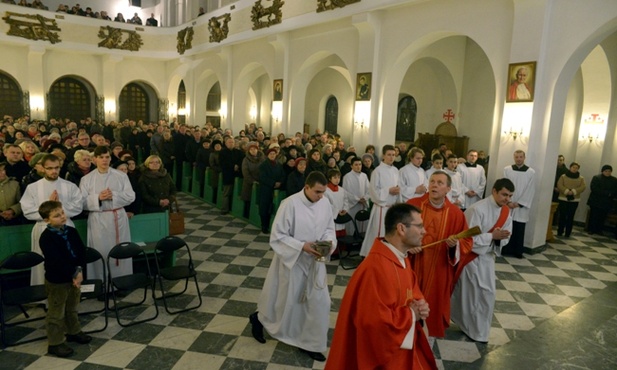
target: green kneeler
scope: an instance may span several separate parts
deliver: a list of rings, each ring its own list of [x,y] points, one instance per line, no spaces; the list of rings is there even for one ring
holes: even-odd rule
[[[261,222],[259,214],[258,200],[259,188],[259,182],[254,182],[252,188],[251,198],[251,202],[249,216],[249,223],[259,228],[261,227]]]
[[[202,185],[203,184],[198,181],[198,170],[196,166],[192,167],[192,177],[191,194],[194,196],[199,198],[201,195]]]
[[[192,167],[191,163],[187,162],[183,162],[182,165],[182,172],[183,174],[181,184],[181,191],[186,193],[190,193],[191,189],[191,181],[193,177],[192,174]]]
[[[234,186],[232,194],[231,205],[231,214],[236,217],[244,219],[244,202],[241,198],[242,189],[243,185],[243,178],[236,177],[234,181]]]
[[[214,205],[213,199],[214,193],[214,189],[211,185],[211,179],[213,175],[213,171],[209,166],[206,170],[205,174],[204,187],[204,194],[202,199],[207,203],[211,205]]]

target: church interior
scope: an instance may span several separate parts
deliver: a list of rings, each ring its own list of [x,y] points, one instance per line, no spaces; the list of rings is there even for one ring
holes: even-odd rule
[[[0,112],[44,121],[65,109],[50,97],[60,84],[72,83],[83,98],[76,113],[101,121],[174,119],[199,127],[208,122],[236,133],[252,122],[271,134],[322,131],[337,132],[346,143],[362,149],[401,142],[432,145],[446,140],[460,158],[471,148],[488,154],[487,187],[501,177],[515,150],[525,150],[528,165],[537,171],[536,192],[525,236],[525,260],[499,257],[496,262],[498,294],[490,341],[476,344],[454,327],[433,346],[440,369],[558,369],[571,368],[612,369],[617,367],[617,244],[613,230],[609,236],[590,236],[584,231],[589,191],[582,194],[572,238],[546,237],[551,225],[551,200],[558,154],[565,156],[566,163],[579,162],[581,175],[590,181],[605,164],[617,165],[617,2],[613,0],[184,0],[142,0],[138,8],[120,0],[106,1],[110,15],[139,13],[143,20],[155,14],[159,28],[56,13],[59,1],[45,0],[49,11],[0,3],[0,100],[12,102],[12,111]],[[272,253],[258,229],[228,215],[211,214],[212,208],[183,196],[181,201],[187,212],[185,238],[193,249],[200,276],[204,305],[196,311],[176,316],[161,314],[157,320],[128,330],[115,325],[113,316],[108,329],[70,360],[46,357],[44,340],[1,350],[0,368],[127,369],[167,368],[172,369],[321,369],[324,364],[305,360],[290,347],[272,340],[260,347],[251,336],[247,315],[254,310]],[[337,307],[351,274],[333,262],[327,266],[332,299],[331,332],[336,321]],[[81,0],[81,7],[101,8],[101,1]],[[525,84],[527,92],[518,95],[513,86]],[[138,95],[140,104],[130,104],[132,95]],[[151,307],[134,316],[149,314]],[[101,317],[91,317],[93,326]]]

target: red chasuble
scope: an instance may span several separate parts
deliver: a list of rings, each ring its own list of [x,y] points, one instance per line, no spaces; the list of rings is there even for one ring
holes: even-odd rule
[[[434,357],[420,323],[416,322],[414,333],[414,343],[412,349],[400,349],[401,344],[412,326],[412,314],[408,304],[412,299],[423,299],[414,273],[407,262],[404,268],[390,249],[380,240],[376,239],[367,257],[353,274],[347,287],[340,308],[331,347],[325,369],[330,370],[383,369],[437,369]]]
[[[426,321],[430,336],[441,338],[445,336],[445,329],[449,327],[450,317],[450,301],[451,293],[456,283],[455,279],[456,263],[455,255],[450,249],[445,242],[424,249],[420,254],[410,255],[411,267],[418,277],[420,288],[426,298],[430,308],[430,314]],[[428,193],[421,197],[410,199],[407,203],[420,208],[426,234],[423,239],[423,245],[447,238],[468,229],[467,223],[463,212],[446,198],[443,208],[436,208],[431,205],[429,199]],[[459,239],[460,252],[461,256],[471,252],[473,244],[472,238]]]

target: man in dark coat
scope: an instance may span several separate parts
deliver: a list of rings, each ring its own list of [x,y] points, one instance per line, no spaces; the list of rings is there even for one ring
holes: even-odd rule
[[[230,211],[231,205],[231,200],[235,178],[240,176],[241,166],[243,157],[241,151],[235,148],[235,142],[234,138],[230,136],[226,136],[224,140],[224,145],[220,153],[220,161],[222,178],[223,192],[222,194],[223,198],[221,213],[226,214]]]
[[[612,166],[608,165],[602,166],[601,173],[593,177],[590,186],[591,192],[587,202],[590,208],[588,227],[588,232],[590,235],[595,234],[602,234],[604,224],[608,213],[613,207],[614,203],[614,199],[617,195],[617,178],[612,176]]]

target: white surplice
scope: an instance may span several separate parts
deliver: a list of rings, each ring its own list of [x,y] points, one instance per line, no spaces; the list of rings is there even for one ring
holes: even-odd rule
[[[135,199],[135,193],[126,174],[110,167],[107,173],[101,173],[97,170],[92,171],[81,179],[80,188],[84,201],[84,209],[89,210],[88,223],[88,246],[93,248],[100,252],[105,260],[110,250],[118,243],[131,241],[130,229],[127,215],[123,207],[130,205]],[[111,272],[114,277],[132,274],[132,258],[123,260],[117,260],[110,263]],[[87,278],[103,279],[103,271],[99,262],[88,265],[88,272],[92,271],[95,275],[91,275]],[[99,201],[99,194],[108,188],[112,191],[112,200]]]
[[[346,196],[345,200],[346,204],[345,208],[353,219],[358,211],[362,210],[368,207],[368,202],[370,198],[369,188],[370,184],[367,176],[364,172],[356,173],[355,171],[351,171],[344,176],[343,181]],[[366,229],[366,222],[362,222],[362,225],[358,224],[358,231],[363,233]],[[352,235],[354,231],[353,225],[349,224],[346,230],[348,235]],[[366,206],[359,202],[363,198],[366,200],[367,204]]]
[[[325,196],[329,201],[331,205],[332,211],[333,220],[337,218],[339,214],[342,210],[346,210],[345,205],[345,197],[346,199],[345,193],[346,193],[345,189],[339,186],[338,191],[334,192],[330,188],[326,188]],[[344,224],[335,224],[335,230],[346,230],[346,225]]]
[[[492,195],[476,203],[466,210],[465,215],[469,228],[479,225],[482,233],[473,237],[473,247],[472,251],[479,256],[465,266],[452,294],[451,301],[451,320],[457,324],[471,339],[482,342],[487,342],[489,337],[495,302],[496,291],[495,256],[500,256],[502,247],[508,243],[509,238],[501,240],[497,244],[489,230],[493,228],[499,218],[501,210]],[[512,218],[510,215],[501,229],[512,232]]]
[[[327,345],[327,336],[331,302],[328,289],[326,267],[323,262],[317,262],[314,257],[301,249],[305,242],[324,241],[332,241],[331,254],[337,246],[330,202],[325,197],[313,204],[301,191],[285,199],[278,210],[273,223],[270,238],[270,245],[274,252],[274,257],[269,268],[258,303],[258,317],[266,330],[273,338],[292,346],[315,352],[325,352]]]
[[[400,202],[400,195],[393,195],[389,193],[389,189],[399,185],[399,172],[397,168],[391,165],[387,165],[383,161],[371,174],[369,190],[371,200],[373,203],[367,229],[360,253],[363,256],[367,256],[373,244],[375,238],[385,236],[385,231],[384,227],[385,215],[388,208],[393,205]]]
[[[447,168],[444,168],[443,171],[447,173],[450,177],[452,181],[451,190],[447,194],[448,200],[454,204],[462,208],[464,205],[464,200],[465,194],[468,189],[464,185],[460,173],[457,171],[452,171]],[[456,203],[460,200],[460,204]]]
[[[425,171],[421,167],[417,167],[411,163],[409,163],[403,167],[399,171],[399,181],[401,201],[405,202],[410,199],[423,196],[425,193],[416,193],[416,189],[417,187],[426,183],[426,178]]]
[[[63,209],[67,218],[66,224],[70,226],[75,226],[70,217],[75,217],[81,213],[83,209],[83,205],[81,193],[76,185],[62,178],[52,181],[43,178],[27,186],[27,187],[20,201],[23,213],[26,218],[33,221],[37,221],[32,230],[31,237],[31,250],[42,255],[42,253],[39,243],[40,236],[45,229],[47,224],[43,220],[38,211],[41,204],[49,199],[54,190],[58,192],[58,199],[62,204]],[[43,284],[45,280],[44,275],[44,266],[41,264],[32,269],[31,274],[31,284],[36,285]]]
[[[475,191],[476,195],[472,197],[465,195],[464,198],[464,204],[463,208],[469,208],[473,204],[477,202],[483,198],[486,184],[486,175],[483,167],[477,164],[474,166],[468,167],[466,163],[458,165],[457,170],[461,176],[462,182],[467,189],[467,191],[471,190]]]
[[[526,171],[515,170],[512,166],[506,166],[504,169],[504,176],[513,182],[515,191],[512,196],[511,201],[524,207],[513,208],[511,211],[513,221],[524,223],[528,223],[529,219],[530,210],[535,193],[535,170],[529,167],[526,167]]]

